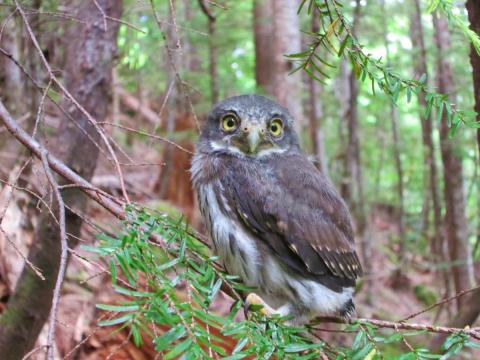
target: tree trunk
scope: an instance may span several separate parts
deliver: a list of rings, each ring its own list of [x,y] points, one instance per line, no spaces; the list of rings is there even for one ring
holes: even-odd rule
[[[348,72],[348,101],[346,105],[347,139],[345,158],[345,176],[348,182],[348,191],[349,195],[346,198],[347,202],[350,198],[350,206],[354,215],[357,234],[360,239],[361,245],[361,252],[366,275],[366,302],[370,304],[372,299],[371,292],[370,265],[371,249],[370,236],[368,236],[367,225],[368,217],[366,204],[364,194],[360,144],[359,136],[358,103],[359,86],[354,71]],[[356,0],[354,10],[352,32],[355,37],[360,23],[361,11],[361,4],[360,0]]]
[[[366,224],[366,220],[365,205],[363,193],[363,181],[361,165],[360,147],[358,123],[358,109],[357,105],[359,89],[359,85],[354,72],[350,71],[345,74],[346,87],[348,87],[348,100],[345,105],[345,116],[347,131],[347,140],[345,156],[345,172],[346,184],[344,198],[349,201],[357,221],[357,229],[362,235]],[[360,0],[356,0],[354,12],[352,32],[355,36],[357,34],[361,13],[361,7]]]
[[[480,56],[471,44],[470,57],[470,61],[472,66],[473,72],[472,72],[474,88],[475,104],[475,110],[477,113],[477,121],[480,122]],[[466,7],[468,12],[468,16],[470,23],[470,28],[475,32],[480,35],[480,0],[466,0]],[[480,129],[477,129],[477,143],[479,152],[480,154]]]
[[[165,61],[165,69],[169,83],[173,82],[175,83],[166,102],[166,134],[168,139],[172,140],[176,126],[177,113],[178,115],[181,109],[186,109],[188,105],[185,99],[181,96],[183,90],[175,71],[180,71],[182,64],[182,60],[179,51],[171,50],[179,47],[180,43],[179,35],[174,27],[168,26],[167,31],[165,51],[164,57]],[[178,179],[173,177],[173,169],[176,164],[173,162],[174,154],[174,147],[166,145],[163,150],[162,161],[166,164],[162,168],[154,186],[154,190],[158,195],[160,199],[165,199],[167,195],[169,186],[169,182],[178,182]],[[169,23],[175,22],[175,4],[170,2],[169,9]]]
[[[216,17],[213,13],[206,0],[199,0],[199,4],[202,10],[207,17],[208,21],[208,27],[209,59],[210,86],[211,99],[212,105],[217,103],[219,98],[218,81],[217,58],[216,32]]]
[[[420,117],[422,133],[423,151],[424,161],[426,165],[424,173],[424,178],[429,180],[424,182],[426,191],[430,190],[433,211],[434,227],[434,234],[433,239],[430,243],[430,247],[435,261],[441,260],[441,250],[443,242],[441,220],[441,205],[438,188],[438,183],[437,168],[435,158],[435,150],[432,135],[433,128],[431,116],[426,117],[422,115]],[[418,49],[419,53],[414,56],[415,75],[419,78],[424,74],[428,74],[426,58],[426,50],[424,40],[423,28],[421,20],[421,12],[419,0],[413,0],[414,7],[411,16],[411,38],[414,49]],[[419,103],[422,113],[426,106],[426,102],[424,92],[419,92]],[[428,205],[423,208],[429,209]]]
[[[28,266],[24,267],[13,296],[9,300],[7,308],[0,320],[0,352],[5,360],[21,359],[33,346],[45,322],[49,316],[55,282],[58,272],[60,257],[60,243],[58,226],[45,210],[40,217],[28,259],[41,270],[47,280],[41,281]],[[116,54],[117,22],[109,22],[107,32],[103,26],[103,18],[93,2],[79,2],[80,6],[76,11],[76,16],[86,20],[86,24],[75,22],[67,34],[65,85],[80,104],[98,121],[104,121],[107,116],[111,86],[112,65]],[[98,141],[99,136],[93,125],[87,119],[69,100],[65,99],[62,104],[71,119],[75,119],[76,125],[68,118],[64,118],[60,126],[55,146],[59,156],[67,165],[87,180],[91,178],[95,168],[99,150],[94,143]],[[63,190],[63,197],[66,205],[81,212],[86,208],[86,198],[76,189]],[[73,235],[69,240],[69,247],[73,248],[76,244],[75,236],[79,236],[82,220],[67,209],[66,218],[67,232]],[[116,18],[120,18],[122,5],[121,0],[96,0],[107,15]]]
[[[471,45],[470,55],[470,59],[472,70],[473,81],[475,102],[474,109],[477,113],[477,122],[480,122],[480,56],[473,46]],[[466,7],[468,12],[468,16],[470,23],[470,28],[475,32],[480,35],[480,0],[467,0]],[[477,216],[477,241],[476,245],[480,243],[480,213]],[[480,158],[480,129],[477,129],[477,143],[479,155]]]
[[[406,250],[406,242],[404,216],[404,191],[403,168],[400,153],[400,140],[398,135],[397,112],[393,103],[390,103],[390,112],[392,133],[393,149],[393,154],[395,166],[397,174],[397,191],[399,204],[398,219],[398,227],[400,247],[399,253],[400,267],[404,263]],[[386,52],[386,57],[387,67],[390,67],[390,55],[388,37],[387,12],[385,6],[385,0],[381,0],[383,23],[383,32],[384,44]]]
[[[320,83],[311,77],[308,77],[310,108],[309,125],[309,130],[312,147],[312,151],[316,158],[319,170],[326,176],[329,177],[327,158],[325,150],[324,137],[322,129],[322,118],[323,114],[322,107],[322,103],[320,97],[321,88],[320,87]],[[312,32],[319,32],[318,11],[315,9],[312,16],[311,27]]]
[[[257,87],[259,91],[272,96],[273,92],[273,76],[274,68],[272,65],[273,43],[273,11],[272,0],[254,0],[254,11],[253,15],[254,27],[255,49],[255,75]]]
[[[292,63],[284,56],[293,53],[298,53],[301,49],[301,37],[299,19],[297,12],[299,3],[295,0],[255,0],[254,13],[255,46],[256,62],[256,76],[257,86],[283,106],[287,107],[295,120],[294,124],[297,131],[301,131],[302,127],[303,115],[301,100],[301,73],[289,74],[292,69]]]
[[[3,99],[5,104],[11,109],[11,113],[15,116],[20,116],[24,114],[25,110],[24,102],[20,101],[22,92],[22,81],[21,70],[9,59],[4,56],[0,60],[0,95]],[[20,59],[20,27],[15,18],[11,18],[9,22],[5,22],[5,27],[0,44],[2,48],[16,59]]]
[[[446,110],[442,116],[440,127],[440,142],[443,165],[444,191],[446,210],[445,218],[447,239],[454,282],[456,293],[468,289],[473,285],[473,270],[470,244],[468,240],[468,232],[466,215],[462,160],[459,149],[460,139],[450,139],[448,135],[449,131]],[[452,95],[454,88],[452,70],[447,56],[450,46],[450,40],[447,20],[434,12],[433,19],[435,34],[435,42],[437,49],[437,84],[439,92]],[[460,308],[462,297],[458,302]]]

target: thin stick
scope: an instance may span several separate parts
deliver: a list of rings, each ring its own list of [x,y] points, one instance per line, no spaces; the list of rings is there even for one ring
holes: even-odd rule
[[[96,0],[93,0],[94,3],[97,9],[98,9],[102,16],[104,25],[104,31],[106,32],[108,30],[107,25],[107,16],[105,12],[101,6],[100,6]]]
[[[24,260],[27,265],[41,280],[45,280],[45,278],[42,273],[40,269],[33,264],[21,251],[16,245],[15,243],[0,225],[0,233],[2,233],[5,238],[10,245],[20,257]]]
[[[375,319],[359,318],[353,318],[348,320],[338,317],[322,317],[314,320],[311,327],[312,329],[316,329],[315,324],[319,324],[327,322],[334,323],[344,324],[367,323],[375,326],[379,328],[388,328],[396,330],[400,329],[405,330],[423,330],[428,332],[448,334],[456,334],[463,333],[477,340],[480,340],[480,333],[476,329],[464,328],[458,328],[439,326],[428,324],[416,324]]]
[[[62,285],[65,275],[67,265],[68,249],[65,221],[65,205],[56,180],[51,170],[47,159],[49,155],[47,151],[43,150],[41,153],[41,158],[45,173],[53,191],[58,206],[60,234],[61,252],[59,271],[57,277],[54,290],[49,324],[49,328],[47,340],[47,360],[54,360],[54,351],[56,320]]]
[[[412,314],[400,320],[399,322],[404,322],[418,316],[419,315],[429,311],[430,310],[446,303],[454,300],[467,294],[475,291],[479,289],[480,289],[480,285],[470,289],[461,291],[458,293],[448,298],[446,298],[422,310]]]
[[[103,191],[97,188],[73,171],[57,158],[50,154],[47,158],[50,168],[71,182],[77,184],[84,190],[85,194],[98,203],[114,215],[120,219],[125,219],[125,213],[122,207],[108,197],[103,194]],[[20,127],[5,107],[3,103],[0,100],[0,117],[9,132],[19,141],[31,151],[34,155],[40,159],[45,148],[36,141]],[[118,202],[123,205],[123,202],[117,199]]]
[[[99,122],[99,124],[102,124],[112,126],[119,128],[145,136],[150,137],[154,139],[160,140],[165,142],[176,147],[181,150],[189,154],[193,155],[193,152],[192,152],[178,144],[166,138],[156,135],[151,134],[146,132],[122,125],[109,122]]]
[[[36,347],[26,354],[22,359],[22,360],[26,360],[28,359],[37,352],[41,350],[47,346],[45,345],[41,345]]]

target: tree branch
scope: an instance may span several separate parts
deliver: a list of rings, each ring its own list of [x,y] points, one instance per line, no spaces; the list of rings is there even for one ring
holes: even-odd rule
[[[208,18],[209,20],[213,22],[216,21],[216,17],[210,10],[205,0],[198,0],[199,5],[201,9]]]
[[[61,289],[65,274],[67,265],[68,251],[68,247],[65,222],[65,205],[57,181],[52,173],[47,159],[48,153],[45,149],[41,154],[41,158],[45,173],[52,188],[58,207],[59,218],[60,236],[61,248],[60,265],[55,285],[50,316],[49,327],[47,341],[47,360],[54,360],[54,350],[55,338],[56,320],[59,302],[61,294]]]
[[[102,190],[95,187],[68,167],[61,161],[51,154],[40,144],[36,141],[18,125],[15,119],[13,118],[5,107],[2,101],[0,101],[0,118],[8,131],[20,142],[34,154],[37,158],[41,159],[43,152],[47,151],[47,162],[51,169],[66,179],[73,183],[78,184],[87,196],[99,204],[115,216],[121,220],[125,219],[125,213],[123,209],[125,203],[118,199],[113,200],[105,195],[104,195]]]

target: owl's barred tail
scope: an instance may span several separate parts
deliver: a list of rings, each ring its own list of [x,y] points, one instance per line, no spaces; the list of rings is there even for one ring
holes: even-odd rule
[[[356,313],[356,310],[355,305],[352,299],[349,299],[344,305],[344,307],[340,310],[339,315],[346,320],[348,320],[353,317]]]

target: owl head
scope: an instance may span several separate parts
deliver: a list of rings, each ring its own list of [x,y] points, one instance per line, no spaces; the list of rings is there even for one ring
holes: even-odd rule
[[[217,104],[209,113],[201,135],[199,144],[204,150],[225,152],[243,156],[256,157],[285,152],[290,149],[298,149],[298,138],[293,128],[293,119],[288,110],[268,98],[257,95],[242,95],[228,98]]]

